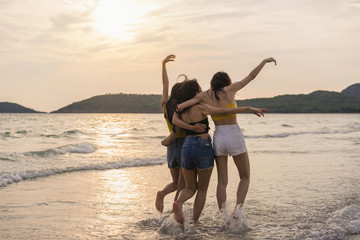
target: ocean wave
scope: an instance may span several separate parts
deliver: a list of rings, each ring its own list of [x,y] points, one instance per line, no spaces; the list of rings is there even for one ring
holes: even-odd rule
[[[67,131],[62,132],[64,133],[58,134],[43,134],[39,135],[42,137],[51,138],[71,138],[80,134],[84,135],[87,134],[79,130],[69,130]]]
[[[13,161],[14,163],[15,160],[5,157],[1,157],[0,155],[0,161]]]
[[[0,137],[5,138],[10,138],[14,137],[11,132],[3,132],[5,133],[0,133]]]
[[[19,138],[24,136],[28,134],[29,132],[30,131],[23,130],[19,130],[15,132],[9,132],[9,131],[1,133],[0,132],[0,137],[5,138]]]
[[[164,164],[164,159],[135,159],[130,162],[119,161],[115,162],[110,162],[99,164],[95,164],[76,167],[57,168],[53,168],[38,170],[31,170],[22,172],[8,173],[2,174],[0,177],[0,187],[4,187],[12,183],[19,182],[25,180],[33,179],[42,177],[46,177],[61,174],[75,172],[94,170],[100,170],[117,169],[133,167],[150,166],[159,165]]]
[[[23,155],[27,156],[31,156],[46,157],[56,155],[60,155],[68,153],[77,153],[86,154],[95,152],[97,148],[97,146],[93,144],[84,142],[85,143],[71,144],[62,146],[45,150],[43,151],[34,151],[28,152]]]
[[[310,134],[311,135],[317,135],[336,134],[346,134],[354,132],[359,132],[360,130],[360,126],[358,126],[352,125],[352,127],[344,129],[334,130],[332,130],[328,128],[324,128],[314,131],[310,131],[290,132],[286,132],[273,134],[257,135],[245,135],[246,138],[283,138],[291,136],[302,135]]]
[[[60,135],[52,134],[42,134],[39,136],[49,138],[60,138],[61,136]]]
[[[312,152],[308,151],[303,151],[287,150],[255,150],[250,152],[253,152],[251,153],[268,154],[308,154]]]
[[[20,130],[15,133],[26,135],[28,133],[30,133],[28,131],[24,130]]]

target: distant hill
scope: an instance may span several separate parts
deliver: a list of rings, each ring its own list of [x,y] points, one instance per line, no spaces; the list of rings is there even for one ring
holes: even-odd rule
[[[15,103],[5,102],[0,102],[0,113],[39,113],[39,112],[32,109],[28,108],[25,107]]]
[[[261,98],[242,100],[237,100],[238,106],[250,106],[268,108],[271,113],[360,113],[360,101],[359,92],[360,84],[354,84],[341,92],[321,91],[316,91],[309,94],[287,95],[282,95],[271,98]],[[51,113],[162,113],[160,105],[161,99],[161,95],[150,95],[128,94],[119,93],[121,94],[110,94],[97,96],[78,102],[76,102]]]
[[[51,113],[158,113],[163,112],[160,105],[161,99],[161,95],[149,95],[127,94],[119,93],[121,94],[110,94],[97,96],[78,102],[76,102]]]
[[[360,113],[360,98],[353,97],[342,93],[326,91],[316,91],[306,95],[305,94],[293,95],[282,95],[271,98],[261,98],[242,100],[237,100],[238,106],[250,106],[266,108],[270,109],[270,112],[275,113]]]
[[[356,83],[358,84],[354,84],[348,87],[342,91],[341,92],[341,93],[355,97],[360,98],[360,83]]]

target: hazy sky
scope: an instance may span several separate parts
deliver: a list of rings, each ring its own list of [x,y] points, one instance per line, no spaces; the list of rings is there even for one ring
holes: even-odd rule
[[[203,89],[207,89],[212,75],[219,70],[228,72],[233,81],[242,80],[263,58],[272,57],[277,58],[278,66],[271,64],[267,65],[255,80],[238,93],[237,99],[261,97],[270,97],[282,94],[310,93],[315,90],[323,90],[340,91],[350,85],[360,81],[360,0],[165,0],[98,0],[0,0],[0,101],[9,101],[42,111],[51,111],[80,100],[94,96],[109,93],[150,93],[161,94],[161,61],[167,54],[176,54],[176,62],[168,64],[168,69],[171,85],[175,82],[177,75],[183,73],[198,79]]]

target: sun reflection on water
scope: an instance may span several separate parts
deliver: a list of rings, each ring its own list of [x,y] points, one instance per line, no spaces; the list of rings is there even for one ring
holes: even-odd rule
[[[96,144],[101,147],[100,151],[103,153],[112,155],[115,154],[123,154],[126,150],[126,142],[129,137],[131,137],[131,132],[130,134],[132,122],[125,115],[121,115],[121,120],[118,115],[103,115],[101,119],[99,119],[97,129],[96,131],[99,133],[96,139]]]

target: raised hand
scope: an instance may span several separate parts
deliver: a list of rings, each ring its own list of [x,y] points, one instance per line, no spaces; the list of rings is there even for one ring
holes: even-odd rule
[[[172,55],[168,55],[162,62],[164,64],[165,64],[170,61],[174,61],[176,56],[171,54]]]
[[[277,63],[275,59],[271,57],[269,58],[267,58],[263,60],[266,64],[267,63],[274,62],[276,66],[277,64]]]
[[[259,117],[264,116],[264,112],[268,112],[268,109],[258,108],[249,107],[249,111],[253,113]]]

